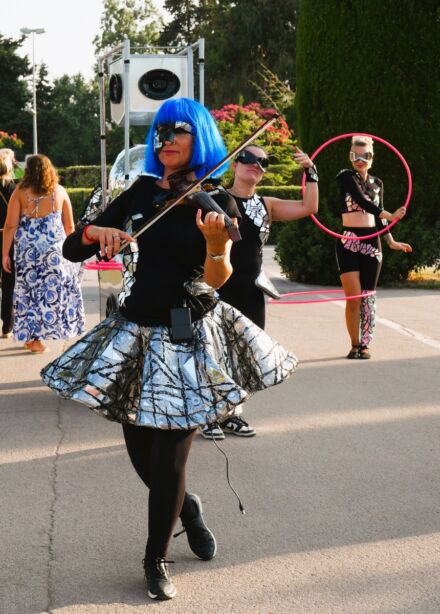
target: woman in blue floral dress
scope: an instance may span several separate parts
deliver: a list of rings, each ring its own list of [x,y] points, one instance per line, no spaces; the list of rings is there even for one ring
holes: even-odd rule
[[[35,155],[28,158],[24,176],[11,198],[4,230],[3,251],[3,269],[10,271],[9,249],[15,236],[15,268],[16,278],[14,294],[14,321],[13,332],[15,339],[23,343],[32,353],[41,353],[47,349],[40,340],[53,339],[68,339],[81,334],[85,331],[83,303],[75,265],[62,257],[62,247],[65,237],[74,231],[73,215],[70,200],[65,189],[59,185],[55,168],[46,156]]]

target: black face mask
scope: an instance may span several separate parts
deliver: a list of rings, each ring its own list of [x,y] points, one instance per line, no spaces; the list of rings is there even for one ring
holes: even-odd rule
[[[162,149],[166,141],[174,143],[176,134],[195,134],[195,130],[193,126],[187,122],[178,121],[170,123],[161,123],[157,124],[154,134],[154,152],[157,153]]]
[[[236,158],[236,161],[246,165],[255,164],[259,167],[262,172],[266,172],[269,165],[269,159],[264,157],[259,157],[247,150],[246,150],[239,153]]]

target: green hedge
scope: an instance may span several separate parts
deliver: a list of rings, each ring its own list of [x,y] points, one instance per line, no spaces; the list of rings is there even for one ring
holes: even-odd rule
[[[264,186],[258,185],[258,193],[263,196],[271,196],[282,199],[289,200],[301,200],[302,197],[301,192],[301,187],[296,185],[280,186]],[[283,222],[274,222],[271,224],[268,244],[272,245],[277,244],[280,232],[286,224]]]
[[[72,204],[74,219],[77,222],[84,209],[93,188],[66,188],[67,192],[70,198]],[[272,196],[283,199],[290,199],[297,200],[301,199],[301,186],[264,186],[258,191],[264,196]],[[276,243],[279,232],[285,224],[283,223],[276,222],[271,225],[271,229],[269,239],[269,243],[272,244]]]
[[[98,164],[94,166],[73,166],[61,168],[57,168],[60,182],[64,187],[69,188],[95,187],[101,183],[101,168]]]
[[[297,93],[295,101],[296,129],[302,149],[312,151],[328,139],[337,135],[358,131],[376,135],[392,143],[405,156],[413,175],[413,194],[406,218],[392,229],[394,238],[412,244],[414,252],[410,254],[390,250],[384,245],[384,261],[381,278],[384,282],[404,280],[411,269],[433,265],[440,256],[440,226],[438,212],[440,193],[437,169],[437,138],[440,133],[439,117],[440,99],[438,51],[438,0],[398,0],[381,1],[328,0],[319,4],[319,11],[314,0],[302,0],[300,4],[297,40]],[[308,234],[304,222],[296,227],[283,230],[279,252],[283,268],[306,281],[333,283],[338,281],[332,239],[314,229]],[[336,230],[341,226],[335,177],[341,168],[351,168],[348,158],[350,140],[342,140],[326,148],[316,160],[320,176],[320,219],[326,219],[330,228]],[[384,180],[384,208],[391,212],[403,204],[406,192],[406,174],[399,159],[382,144],[376,142],[374,164],[371,172]]]
[[[291,200],[302,200],[301,191],[301,187],[297,185],[275,186],[274,185],[268,186],[262,186],[258,185],[258,194],[262,196],[271,196],[282,199]]]
[[[65,188],[70,198],[72,204],[74,220],[76,224],[83,211],[92,191],[92,188]]]
[[[269,186],[281,186],[298,185],[301,183],[302,173],[302,169],[298,167],[292,159],[292,162],[288,164],[270,164],[268,170],[263,177],[259,185],[260,186],[266,185]]]

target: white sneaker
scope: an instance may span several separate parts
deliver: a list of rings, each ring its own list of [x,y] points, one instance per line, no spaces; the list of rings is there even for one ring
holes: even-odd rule
[[[201,434],[205,439],[212,440],[224,440],[225,438],[224,432],[218,423],[212,423],[202,428]]]
[[[221,424],[221,428],[227,433],[242,437],[251,437],[256,435],[255,431],[244,419],[239,416],[232,416],[225,421]]]

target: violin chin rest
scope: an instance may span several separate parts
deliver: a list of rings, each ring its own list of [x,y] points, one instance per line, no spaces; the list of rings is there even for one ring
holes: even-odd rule
[[[227,226],[227,231],[229,235],[229,236],[233,242],[237,242],[241,240],[242,238],[238,228],[233,224],[231,226]]]

